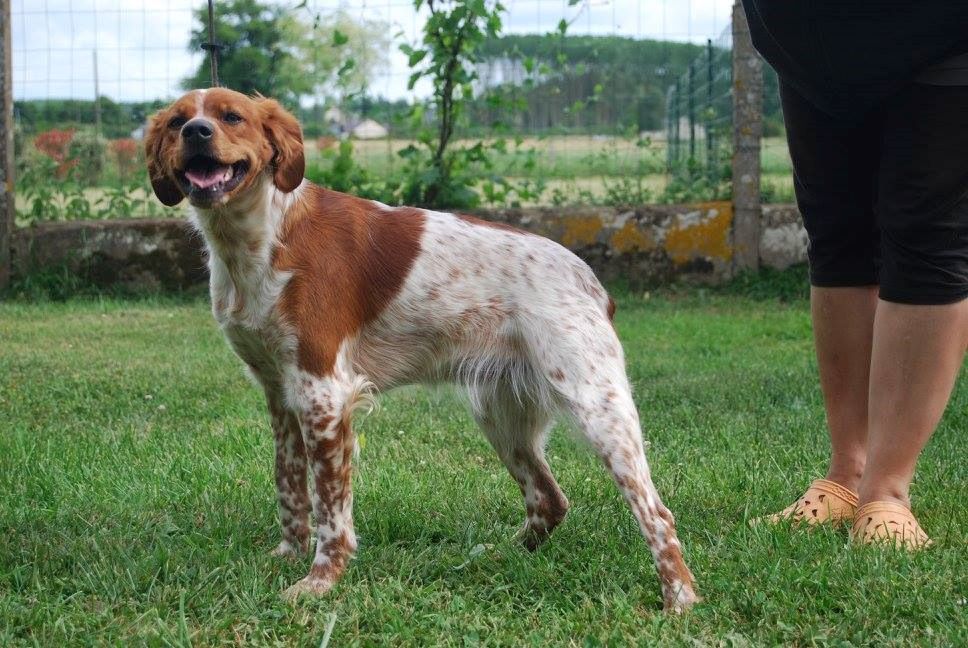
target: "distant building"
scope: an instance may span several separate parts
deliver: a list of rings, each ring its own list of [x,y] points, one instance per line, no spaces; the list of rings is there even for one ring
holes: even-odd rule
[[[329,132],[341,139],[348,137],[360,139],[380,139],[388,136],[388,131],[386,127],[372,119],[366,118],[361,119],[354,115],[345,112],[336,107],[329,107],[323,115]]]
[[[358,139],[379,139],[387,137],[389,133],[386,127],[371,119],[367,118],[361,121],[352,128],[350,132],[351,136]]]

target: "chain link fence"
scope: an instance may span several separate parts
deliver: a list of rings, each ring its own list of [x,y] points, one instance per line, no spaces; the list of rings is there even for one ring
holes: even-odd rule
[[[674,182],[681,186],[683,193],[697,194],[706,199],[724,198],[729,196],[730,160],[732,148],[733,109],[732,104],[732,32],[729,26],[716,40],[708,39],[703,53],[689,63],[687,72],[677,78],[667,91],[666,114],[667,169]]]
[[[687,71],[678,77],[667,89],[665,138],[667,143],[666,167],[670,178],[670,193],[707,200],[727,199],[731,197],[731,165],[734,127],[732,27],[727,27],[717,39],[708,39],[705,51],[689,63]],[[776,73],[764,63],[762,107],[763,136],[761,146],[761,194],[764,202],[789,202],[793,200],[790,162],[779,103]]]

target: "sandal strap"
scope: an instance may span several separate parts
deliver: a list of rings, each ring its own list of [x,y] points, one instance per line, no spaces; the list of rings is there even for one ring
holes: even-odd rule
[[[885,501],[872,501],[858,508],[855,516],[858,520],[864,515],[869,515],[875,513],[883,513],[895,515],[905,518],[913,518],[912,512],[906,507],[895,502]]]
[[[856,507],[859,502],[859,498],[857,494],[843,486],[832,481],[820,478],[815,480],[811,483],[810,488],[839,498],[852,506]]]

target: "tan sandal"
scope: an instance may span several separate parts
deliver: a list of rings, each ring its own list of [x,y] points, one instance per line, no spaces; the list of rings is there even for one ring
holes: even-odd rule
[[[753,523],[761,523],[776,524],[789,520],[795,523],[804,523],[810,525],[829,523],[834,524],[842,524],[853,520],[858,502],[858,495],[837,483],[824,479],[816,479],[799,499],[781,512],[755,519]]]
[[[909,509],[897,503],[884,501],[875,501],[864,505],[857,510],[850,533],[851,542],[858,544],[885,544],[914,551],[931,546],[933,543],[919,524]]]

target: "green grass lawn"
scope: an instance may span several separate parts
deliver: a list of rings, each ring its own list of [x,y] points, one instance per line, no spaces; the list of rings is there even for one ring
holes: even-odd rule
[[[824,469],[825,433],[806,303],[696,291],[620,298],[617,325],[626,347],[657,486],[675,514],[688,561],[706,601],[683,618],[664,616],[651,557],[626,506],[601,467],[567,432],[558,429],[549,447],[550,462],[574,508],[548,543],[532,555],[510,540],[525,514],[517,488],[451,393],[411,388],[384,396],[381,409],[356,425],[364,442],[354,482],[359,555],[327,598],[289,606],[279,595],[309,567],[268,556],[279,539],[272,477],[273,445],[262,402],[223,341],[202,301],[75,301],[0,304],[0,645],[319,645],[331,625],[331,645],[821,645],[954,646],[968,643],[967,379],[963,376],[937,435],[925,451],[913,492],[916,512],[938,546],[920,555],[847,548],[845,531],[750,528],[746,519],[783,506]]]

